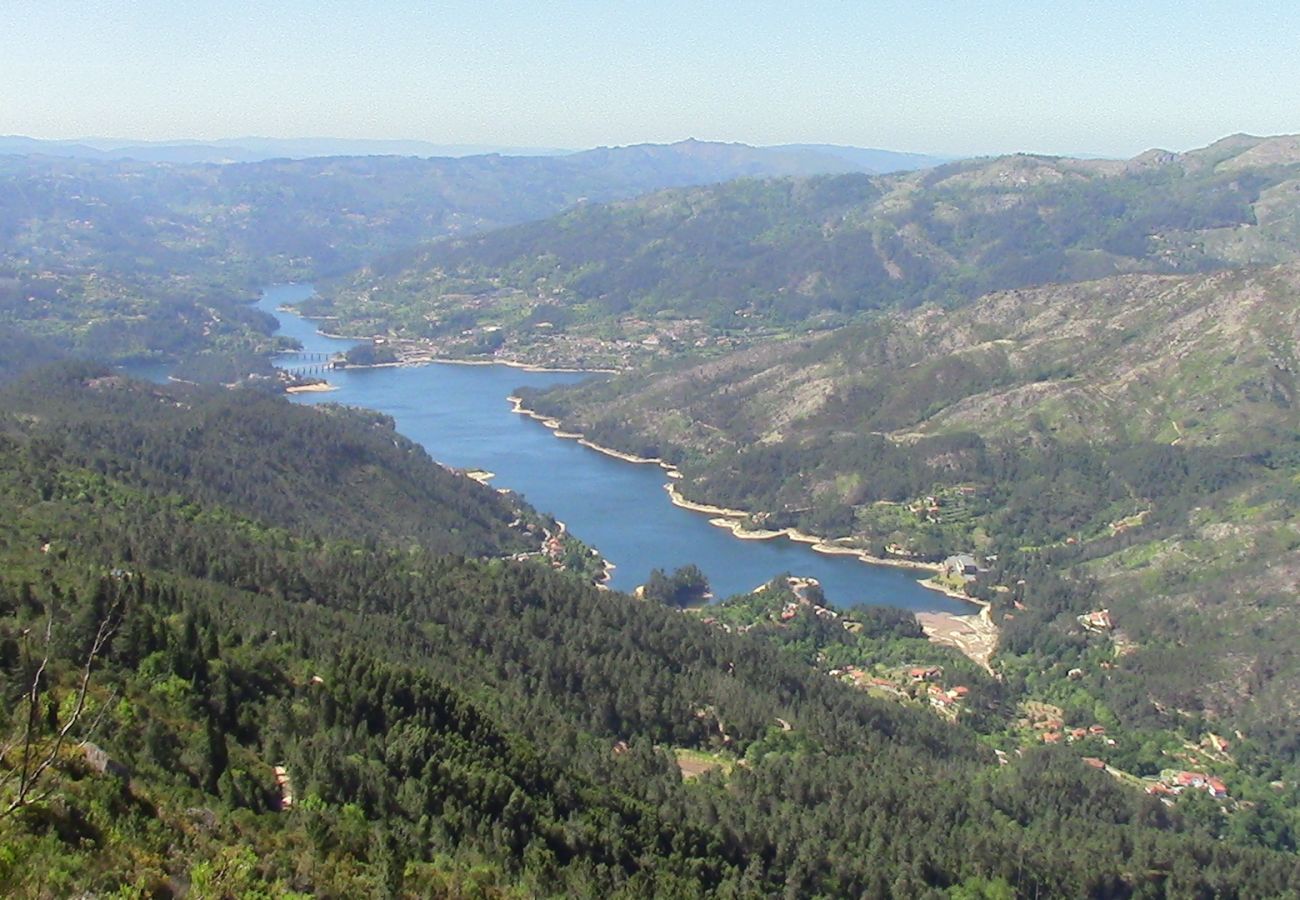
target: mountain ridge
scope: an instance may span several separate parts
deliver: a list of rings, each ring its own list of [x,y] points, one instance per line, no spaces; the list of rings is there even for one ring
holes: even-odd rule
[[[798,159],[798,172],[870,171],[879,172],[921,168],[950,160],[943,157],[878,149],[824,144],[786,144],[761,146],[735,142],[685,140],[666,143],[642,143],[578,149],[476,144],[442,144],[428,141],[395,139],[273,138],[252,136],[205,141],[197,139],[145,141],[106,138],[42,139],[16,135],[0,135],[0,154],[43,155],[102,160],[129,159],[145,162],[232,164],[282,159],[302,159],[328,157],[395,156],[427,158],[462,158],[476,156],[537,157],[571,157],[583,154],[653,147],[666,148],[697,145],[749,150],[756,158],[769,157],[768,173],[781,167],[776,160],[785,159],[787,167]]]
[[[575,204],[627,197],[664,186],[705,183],[821,166],[844,169],[841,161],[700,143],[607,149],[556,157],[477,156],[460,159],[419,159],[404,157],[333,157],[210,165],[0,155],[0,320],[44,334],[79,352],[88,346],[110,358],[171,358],[200,350],[268,350],[267,325],[244,307],[250,291],[272,282],[305,281],[344,271],[417,242],[550,216]]]
[[[582,204],[551,219],[416,247],[382,259],[332,285],[305,307],[312,315],[331,316],[345,332],[431,340],[443,355],[471,354],[488,329],[504,355],[539,363],[581,365],[592,343],[623,341],[624,365],[649,354],[634,345],[652,337],[652,346],[715,346],[720,336],[834,327],[868,311],[933,302],[957,306],[990,291],[1134,272],[1173,273],[1295,259],[1300,231],[1300,159],[1289,156],[1290,138],[1241,138],[1183,155],[1145,154],[1130,161],[1080,160],[1026,154],[955,162],[916,172],[874,177],[856,173],[670,189],[629,200]],[[1268,164],[1224,168],[1232,159],[1276,145],[1261,154]],[[617,354],[599,364],[620,365]]]

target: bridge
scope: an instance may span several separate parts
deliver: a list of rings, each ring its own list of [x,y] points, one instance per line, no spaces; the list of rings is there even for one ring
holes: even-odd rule
[[[326,352],[288,351],[277,355],[275,365],[279,368],[294,375],[320,375],[327,374],[332,369],[331,360],[333,354]]]

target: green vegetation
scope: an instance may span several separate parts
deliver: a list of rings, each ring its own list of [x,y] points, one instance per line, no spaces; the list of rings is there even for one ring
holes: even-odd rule
[[[396,363],[400,357],[390,345],[374,341],[358,344],[347,351],[344,356],[344,360],[348,365],[359,366],[372,366]]]
[[[147,268],[117,271],[101,267],[97,256],[84,263],[59,263],[52,267],[34,267],[0,250],[0,325],[41,339],[46,347],[39,360],[47,361],[65,353],[108,360],[146,362],[184,358],[205,348],[211,354],[251,353],[262,357],[286,345],[269,337],[271,319],[249,305],[255,295],[248,281],[220,276],[211,279]]]
[[[1189,276],[1136,276],[990,295],[961,310],[899,314],[818,337],[771,344],[716,360],[687,362],[526,396],[525,404],[604,445],[671,460],[685,475],[678,487],[690,499],[751,511],[757,527],[797,527],[884,555],[936,560],[961,551],[989,556],[989,569],[967,588],[992,604],[1001,629],[997,668],[1030,696],[1090,711],[1143,735],[1172,734],[1198,743],[1209,726],[1246,735],[1241,756],[1255,775],[1269,781],[1296,761],[1300,631],[1293,618],[1300,473],[1295,303],[1300,271],[1293,266]],[[1089,634],[1077,617],[1107,607],[1115,631]],[[1168,759],[1156,751],[1145,755],[1147,770]]]
[[[693,563],[675,570],[671,576],[666,575],[661,569],[654,569],[642,589],[643,598],[649,601],[673,607],[681,608],[699,605],[706,601],[709,595],[709,587],[707,579],[701,570]]]
[[[964,304],[989,291],[1094,279],[1118,273],[1203,271],[1241,263],[1242,253],[1207,253],[1214,236],[1237,234],[1258,223],[1254,206],[1262,202],[1266,221],[1294,218],[1295,193],[1278,190],[1300,177],[1300,161],[1292,154],[1254,163],[1248,150],[1267,139],[1234,143],[1234,152],[1177,155],[1157,164],[1143,158],[1126,163],[1018,156],[955,163],[922,172],[879,177],[855,174],[763,181],[752,180],[666,191],[629,201],[581,205],[555,218],[431,245],[374,262],[308,304],[314,314],[337,316],[351,333],[385,333],[432,342],[441,353],[471,355],[482,333],[503,334],[501,353],[529,361],[624,365],[648,357],[722,351],[771,336],[831,328],[878,310]],[[1295,244],[1275,240],[1273,254],[1281,261],[1295,259]]]
[[[175,359],[201,351],[263,353],[273,349],[268,318],[246,307],[255,289],[271,282],[312,280],[338,274],[422,241],[550,216],[581,200],[606,201],[671,186],[708,183],[742,175],[801,173],[851,166],[830,158],[688,142],[673,146],[612,149],[561,157],[476,157],[464,158],[338,157],[222,165],[194,165],[0,155],[0,322],[48,337],[65,350],[102,359]]]
[[[683,189],[386,257],[420,240],[548,215],[585,196],[598,201],[743,170],[755,160],[694,145],[598,152],[564,160],[314,160],[220,167],[0,159],[0,708],[0,892],[17,895],[386,896],[1288,896],[1300,880],[1300,628],[1294,621],[1300,498],[1294,141],[1235,138],[1195,153],[1114,163],[1021,157],[976,161],[888,179],[842,176]],[[381,415],[329,405],[293,407],[267,390],[141,385],[91,363],[36,364],[70,354],[181,362],[180,377],[226,383],[266,374],[269,321],[245,304],[250,284],[338,272],[383,257],[317,306],[349,331],[389,330],[454,353],[542,353],[549,362],[658,360],[642,372],[526,396],[526,404],[603,444],[677,464],[685,497],[752,511],[748,525],[842,536],[846,546],[926,560],[977,553],[979,572],[947,577],[987,604],[1001,634],[993,672],[927,639],[911,614],[876,608],[830,609],[816,584],[791,577],[711,606],[698,568],[651,573],[644,602],[593,587],[602,560],[552,519],[433,462]],[[374,364],[404,347],[372,343],[351,360]],[[1274,269],[1230,269],[1255,258],[1284,263]]]
[[[375,416],[292,406],[257,394],[143,386],[68,367],[32,376],[0,397],[0,562],[0,848],[0,885],[9,894],[131,893],[530,896],[971,894],[997,884],[1020,896],[1109,894],[1265,896],[1285,894],[1299,874],[1272,811],[1239,827],[1214,806],[1168,808],[1055,750],[1033,751],[999,769],[971,727],[837,683],[760,634],[732,634],[687,615],[591,587],[542,566],[491,558],[516,546],[505,498],[435,467]],[[853,646],[900,640],[901,622],[865,620]],[[685,765],[737,762],[683,781]],[[409,509],[395,508],[390,490],[417,487]],[[829,652],[844,639],[828,634],[809,638]]]

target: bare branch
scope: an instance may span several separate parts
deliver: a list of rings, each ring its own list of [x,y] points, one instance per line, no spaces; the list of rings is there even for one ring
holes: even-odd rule
[[[56,762],[66,740],[84,713],[94,664],[120,623],[122,596],[119,592],[100,622],[82,668],[75,708],[58,732],[50,749],[34,768],[30,768],[32,746],[36,732],[41,683],[49,660],[52,632],[53,616],[48,617],[45,634],[45,653],[34,677],[31,689],[27,696],[28,714],[23,740],[23,756],[18,776],[18,790],[16,796],[0,814],[0,819],[21,807],[44,799],[51,791],[32,797],[31,793],[40,777]]]
[[[88,743],[90,738],[97,730],[105,714],[112,706],[113,702],[117,698],[118,688],[114,687],[106,701],[100,707],[99,711],[94,720],[85,731],[78,746],[83,746]]]
[[[6,815],[24,804],[31,782],[29,771],[32,744],[35,738],[41,685],[49,659],[52,634],[53,616],[52,611],[47,617],[44,641],[44,654],[42,660],[35,673],[27,696],[28,714],[23,739],[23,749],[18,778],[18,793],[5,811]]]

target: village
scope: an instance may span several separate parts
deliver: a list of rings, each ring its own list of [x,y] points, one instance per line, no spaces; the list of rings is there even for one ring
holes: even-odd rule
[[[1069,721],[1062,707],[1036,700],[1021,700],[1009,728],[1001,735],[994,753],[1000,765],[1008,765],[1012,755],[1022,755],[1035,746],[1067,746],[1077,752],[1080,763],[1172,806],[1182,793],[1199,791],[1228,809],[1236,805],[1225,774],[1236,770],[1229,739],[1210,731],[1198,742],[1164,746],[1159,757],[1169,763],[1157,771],[1147,761],[1136,775],[1114,762],[1132,757],[1132,736],[1113,732],[1113,723]],[[817,654],[827,675],[877,697],[897,703],[922,707],[952,723],[974,712],[975,685],[951,666],[938,663],[910,663],[902,661],[848,662],[824,649]],[[759,602],[773,585],[761,586],[746,603],[742,616],[727,612],[726,605],[701,611],[702,621],[728,631],[745,632],[760,627],[787,629],[795,627],[802,616],[840,625],[847,632],[860,632],[862,624],[823,603],[817,580],[788,576],[778,586],[786,589],[786,600]],[[1084,632],[1104,638],[1112,656],[1129,654],[1132,648],[1105,607],[1080,614],[1076,620]],[[940,572],[950,586],[974,578],[982,566],[972,554],[955,554],[944,561]],[[928,627],[924,631],[929,642],[951,646],[970,656],[969,649]],[[1082,669],[1070,669],[1066,682],[1076,681],[1084,675]],[[1115,665],[1103,659],[1097,665],[1104,669]],[[893,658],[907,655],[902,644]]]
[[[570,308],[558,301],[565,292],[559,288],[533,293],[500,287],[476,293],[444,293],[433,299],[434,306],[412,328],[392,332],[350,336],[377,349],[379,362],[370,362],[368,352],[356,361],[337,359],[339,365],[401,364],[416,365],[445,360],[498,362],[529,367],[594,371],[623,371],[654,358],[688,352],[703,353],[727,352],[781,335],[780,329],[762,324],[752,308],[735,309],[734,316],[744,325],[742,329],[723,331],[699,318],[661,315],[651,319],[632,314],[623,315],[611,326],[597,327],[575,320]],[[369,320],[363,319],[352,324],[366,329]]]

